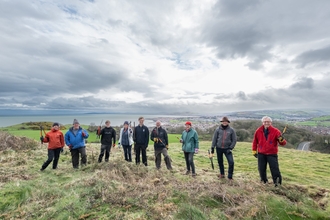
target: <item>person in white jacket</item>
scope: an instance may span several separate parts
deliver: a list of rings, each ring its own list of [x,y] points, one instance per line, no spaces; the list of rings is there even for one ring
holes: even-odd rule
[[[129,125],[128,121],[124,121],[124,126],[120,131],[118,144],[123,146],[124,152],[125,161],[132,162],[132,155],[131,150],[132,152],[132,146],[134,142],[133,139],[133,129],[129,127]]]

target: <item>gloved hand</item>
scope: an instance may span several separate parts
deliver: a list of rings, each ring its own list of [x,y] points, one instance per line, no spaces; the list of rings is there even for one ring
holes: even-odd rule
[[[212,146],[211,151],[211,153],[214,154],[214,148]]]
[[[227,149],[226,154],[231,154],[232,152],[232,150],[231,149]]]
[[[60,151],[62,154],[64,150],[63,151],[63,146]]]
[[[165,146],[168,151],[169,146],[167,145]]]
[[[115,142],[112,146],[115,148],[116,145]]]
[[[97,133],[99,136],[101,132],[101,126],[98,126]]]
[[[197,154],[199,150],[198,148],[195,148],[195,153]]]
[[[278,137],[278,141],[281,142],[285,141],[284,140],[284,138],[285,137],[282,136]]]
[[[183,141],[184,140],[180,139],[180,143],[183,143]]]
[[[158,138],[155,138],[153,139],[156,144],[158,142]]]
[[[253,150],[252,153],[254,157],[258,158],[258,154],[257,151]]]
[[[82,131],[82,136],[85,137],[86,135],[84,131]]]
[[[40,138],[41,143],[42,141],[43,143],[44,138],[42,135]]]
[[[71,151],[72,149],[72,145],[70,145],[72,144],[68,145],[69,150]]]

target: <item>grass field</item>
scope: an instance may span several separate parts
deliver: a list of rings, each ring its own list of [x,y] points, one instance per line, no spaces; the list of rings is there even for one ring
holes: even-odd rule
[[[318,126],[329,127],[330,125],[330,116],[328,115],[326,116],[316,117],[311,119],[307,121],[298,122],[296,123],[297,125],[312,126]]]
[[[109,163],[97,163],[97,157],[99,153],[99,144],[88,143],[86,147],[88,158],[88,165],[77,170],[72,169],[70,152],[66,149],[60,158],[58,170],[52,170],[51,165],[43,172],[38,171],[47,157],[47,145],[36,144],[36,146],[20,150],[8,149],[1,152],[0,157],[0,219],[330,219],[329,199],[330,185],[329,165],[330,155],[311,152],[302,152],[281,147],[279,151],[279,161],[283,179],[283,185],[277,188],[270,184],[260,184],[257,169],[257,162],[251,152],[251,143],[239,142],[233,152],[235,161],[234,181],[222,180],[217,180],[218,169],[216,157],[214,158],[215,170],[211,170],[210,161],[207,155],[211,142],[200,142],[200,152],[195,155],[195,163],[197,171],[197,177],[182,175],[185,171],[185,165],[180,145],[175,135],[169,135],[170,144],[169,153],[172,159],[174,171],[170,172],[165,169],[165,164],[160,171],[155,169],[153,151],[151,142],[147,151],[149,166],[137,165],[124,161],[122,149],[114,148],[111,154]]]

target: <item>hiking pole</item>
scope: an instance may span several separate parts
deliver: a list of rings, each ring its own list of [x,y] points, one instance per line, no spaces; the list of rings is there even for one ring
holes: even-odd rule
[[[210,150],[208,150],[208,156],[210,160],[212,169],[214,170],[213,156],[210,152]]]

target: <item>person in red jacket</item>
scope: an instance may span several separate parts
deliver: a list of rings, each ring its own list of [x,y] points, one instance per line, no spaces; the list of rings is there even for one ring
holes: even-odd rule
[[[262,121],[263,125],[258,128],[255,132],[252,147],[252,152],[254,156],[258,159],[258,168],[260,177],[262,182],[267,183],[268,181],[266,171],[268,162],[270,169],[273,181],[276,187],[282,183],[282,179],[281,174],[279,169],[278,158],[278,144],[282,146],[286,145],[286,141],[283,137],[280,131],[276,128],[272,126],[272,120],[269,116],[264,116],[261,121]]]
[[[43,143],[48,143],[48,158],[44,163],[41,168],[40,171],[42,171],[47,168],[47,167],[53,160],[53,169],[56,169],[60,155],[61,151],[63,151],[63,148],[65,144],[64,139],[63,133],[59,130],[59,123],[55,122],[52,127],[51,131],[47,132],[45,136],[46,137],[41,136],[40,139]]]

